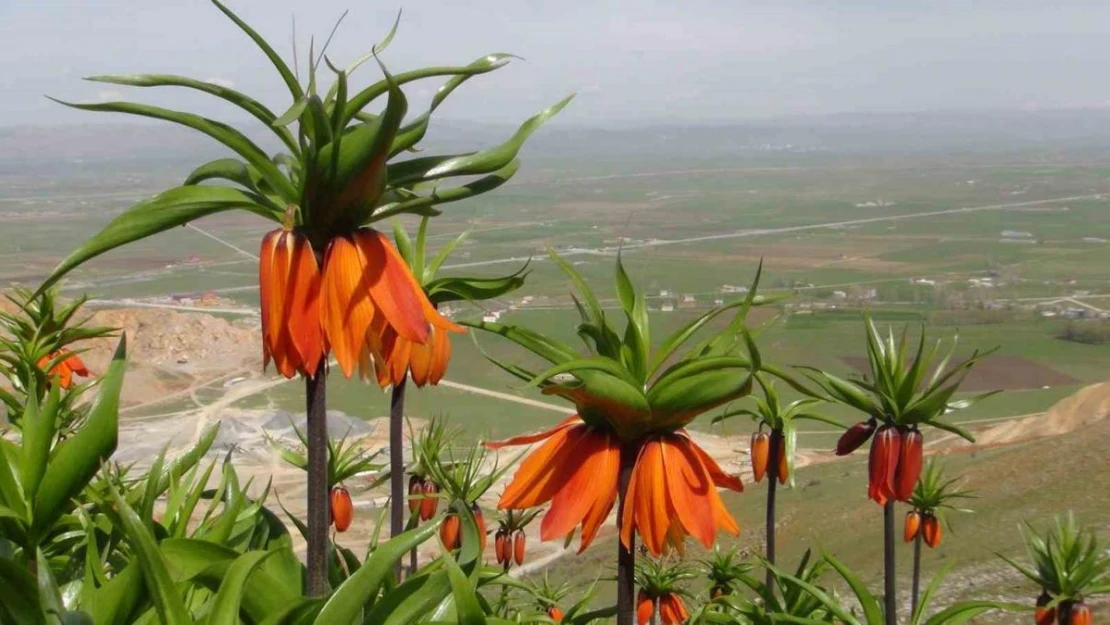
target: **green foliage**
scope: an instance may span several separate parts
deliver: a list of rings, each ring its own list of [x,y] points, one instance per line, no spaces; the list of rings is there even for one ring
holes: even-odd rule
[[[329,489],[361,473],[379,471],[386,465],[377,461],[384,450],[369,451],[366,445],[367,437],[348,441],[349,432],[338,440],[328,439],[328,473],[327,484]],[[301,443],[301,449],[292,449],[279,442],[267,433],[264,434],[273,449],[287,464],[307,472],[308,468],[307,448],[308,442],[305,433],[290,420],[291,427]],[[376,476],[367,488],[373,488],[389,479],[389,473],[384,473]]]
[[[656,352],[651,351],[650,331],[643,292],[635,289],[618,256],[616,267],[616,285],[626,325],[621,333],[611,324],[596,296],[572,265],[553,252],[549,255],[575,286],[574,300],[581,319],[576,332],[586,346],[585,356],[561,341],[518,326],[481,322],[469,325],[504,337],[554,365],[540,374],[486,355],[495,365],[549,394],[557,395],[574,403],[579,415],[588,423],[613,429],[623,438],[630,440],[649,432],[678,430],[700,414],[749,394],[753,384],[753,375],[757,370],[776,371],[762,366],[762,358],[744,322],[749,308],[767,301],[756,296],[759,279],[758,270],[747,298],[712,309],[666,338]],[[696,345],[683,356],[672,360],[675,352],[713,319],[731,310],[736,312],[728,326]]]
[[[1078,527],[1072,514],[1062,517],[1057,517],[1054,526],[1041,533],[1027,523],[1023,529],[1025,536],[1030,566],[1023,565],[1006,556],[998,554],[1005,560],[1052,597],[1052,607],[1062,602],[1078,601],[1093,595],[1110,593],[1110,555],[1099,541],[1093,530]]]
[[[256,31],[215,0],[214,4],[260,48],[287,87],[292,101],[282,116],[259,101],[234,89],[185,77],[159,74],[132,76],[95,76],[89,80],[142,88],[159,87],[187,88],[219,98],[262,122],[281,144],[283,151],[270,155],[240,130],[197,114],[130,102],[62,103],[81,110],[120,113],[156,119],[184,126],[212,138],[235,154],[201,165],[185,178],[185,183],[127,209],[61,262],[39,289],[45,289],[75,267],[107,251],[215,213],[241,209],[304,231],[317,249],[334,236],[399,214],[437,215],[439,205],[473,197],[497,188],[511,178],[519,168],[517,154],[530,135],[569,103],[569,97],[527,120],[503,144],[474,152],[396,160],[397,155],[414,150],[427,131],[430,117],[450,93],[472,77],[502,68],[512,57],[506,54],[487,54],[466,66],[425,68],[392,76],[378,60],[383,78],[360,90],[352,90],[351,74],[387,47],[397,27],[367,55],[341,70],[325,56],[326,48],[308,51],[306,84]],[[436,93],[428,110],[405,124],[408,102],[400,87],[413,81],[444,76],[449,78]],[[334,75],[334,82],[324,91],[318,85],[321,63]],[[469,178],[456,186],[441,186],[445,179]],[[451,292],[449,283],[436,288],[446,294]],[[380,112],[370,112],[385,96]]]
[[[717,423],[733,417],[742,415],[751,417],[761,430],[765,426],[780,434],[785,442],[788,477],[787,485],[793,487],[795,480],[795,459],[797,447],[797,421],[816,421],[839,427],[844,427],[837,420],[813,410],[822,400],[811,397],[804,397],[784,405],[772,382],[767,380],[764,375],[757,373],[755,377],[764,393],[764,398],[748,396],[755,404],[755,408],[741,408],[727,411],[713,418],[712,422]]]
[[[850,589],[852,594],[852,602],[842,602],[836,595],[797,575],[776,571],[777,575],[819,604],[834,620],[818,621],[792,615],[779,617],[774,622],[807,624],[805,623],[839,622],[845,625],[884,625],[886,621],[880,599],[871,593],[860,577],[831,555],[825,554],[824,559]],[[965,623],[977,616],[996,610],[1021,610],[1019,606],[994,601],[976,600],[959,602],[937,611],[929,613],[931,602],[945,577],[955,563],[949,563],[936,575],[922,594],[917,609],[908,621],[909,625],[943,625]],[[858,605],[861,613],[857,613],[852,603]]]
[[[908,334],[904,328],[899,340],[895,339],[892,328],[884,339],[869,317],[866,322],[866,341],[870,375],[844,379],[811,367],[805,367],[811,378],[835,401],[855,409],[883,422],[907,427],[926,424],[951,432],[973,442],[973,437],[962,429],[940,419],[949,412],[969,407],[1000,391],[991,391],[966,399],[952,400],[964,378],[976,363],[994,351],[976,352],[964,360],[950,364],[959,340],[953,340],[950,347],[939,360],[942,344],[940,340],[927,352],[925,331],[922,327],[916,349],[911,352],[908,345]]]
[[[972,490],[961,488],[959,478],[947,479],[939,462],[935,457],[929,459],[915,488],[913,494],[907,503],[916,510],[923,513],[930,513],[942,520],[946,511],[952,511],[969,513],[973,510],[956,506],[956,500],[973,498]]]
[[[432,259],[427,259],[427,241],[428,217],[423,217],[414,243],[400,223],[394,223],[394,238],[399,252],[429,299],[435,306],[452,301],[482,301],[502,297],[520,288],[528,274],[528,262],[514,273],[499,277],[438,276],[439,270],[455,248],[467,238],[469,231],[462,233],[442,247]]]

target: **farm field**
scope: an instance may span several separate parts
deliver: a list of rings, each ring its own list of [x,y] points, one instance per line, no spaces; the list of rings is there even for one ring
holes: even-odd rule
[[[527,287],[503,300],[454,311],[461,320],[493,315],[503,323],[520,323],[575,343],[569,280],[545,257],[548,248],[558,249],[595,288],[603,304],[619,315],[611,284],[618,251],[630,274],[646,288],[655,337],[672,331],[718,302],[739,299],[762,259],[761,293],[781,299],[753,313],[752,321],[771,322],[758,338],[767,359],[783,366],[805,364],[851,374],[863,355],[863,312],[871,312],[878,323],[915,328],[924,322],[935,336],[959,337],[960,355],[1001,346],[969,379],[969,389],[1006,391],[957,416],[968,422],[1037,412],[1084,385],[1110,375],[1110,354],[1100,347],[1056,338],[1081,314],[1083,323],[1100,324],[1110,293],[1110,159],[1081,162],[1003,155],[947,160],[926,155],[888,159],[794,155],[724,161],[537,158],[502,192],[480,202],[451,205],[431,228],[429,243],[436,248],[463,231],[470,234],[446,265],[448,272],[497,275],[517,270],[531,257]],[[242,312],[239,324],[258,323],[255,259],[259,239],[272,225],[245,216],[215,216],[105,255],[76,271],[65,286],[68,293],[84,292],[104,306],[140,303],[194,311]],[[0,281],[32,282],[119,210],[174,180],[172,164],[148,169],[135,166],[111,177],[88,174],[57,178],[33,196],[19,177],[0,177],[0,222],[20,225],[0,232]],[[556,412],[447,387],[415,394],[409,410],[423,418],[445,410],[465,423],[473,437],[498,436],[546,425]],[[499,338],[476,332],[454,338],[455,356],[447,379],[459,384],[552,403],[485,362],[474,341],[494,357],[536,365]],[[329,392],[335,409],[366,418],[381,416],[388,409],[388,396],[354,382],[336,380]],[[240,400],[236,406],[302,410],[300,389],[289,383]],[[826,446],[831,436],[820,425],[803,433],[803,445]],[[749,424],[731,421],[715,427],[725,433],[744,432]],[[709,429],[708,418],[693,427]]]

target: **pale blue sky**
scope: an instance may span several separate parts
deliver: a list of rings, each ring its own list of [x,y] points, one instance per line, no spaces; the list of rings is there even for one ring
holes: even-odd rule
[[[228,0],[228,4],[288,55],[291,17],[296,14],[299,41],[306,49],[309,33],[323,38],[344,8],[351,10],[328,54],[342,65],[363,52],[387,30],[398,8],[404,9],[400,32],[383,59],[394,72],[426,64],[464,64],[487,52],[506,51],[527,59],[464,86],[442,110],[444,117],[481,121],[515,121],[575,90],[580,98],[565,114],[567,121],[739,120],[809,114],[967,109],[1080,108],[1110,106],[1110,2],[988,1],[874,1],[621,0],[567,1],[537,0]],[[78,100],[126,97],[164,104],[173,103],[216,115],[227,111],[176,91],[167,96],[81,82],[81,76],[99,73],[167,72],[227,81],[281,110],[289,103],[280,83],[250,41],[205,0],[0,0],[0,125],[104,120],[104,116],[66,111],[42,98],[44,94]],[[416,107],[423,103],[438,83],[430,82],[409,90]],[[370,80],[376,70],[368,65],[362,80]]]

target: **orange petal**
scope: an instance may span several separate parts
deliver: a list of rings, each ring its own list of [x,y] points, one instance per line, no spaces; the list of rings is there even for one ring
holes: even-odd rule
[[[650,620],[655,610],[653,599],[644,592],[640,591],[637,597],[637,625],[646,625]]]
[[[271,318],[277,315],[273,312],[281,309],[274,307],[273,299],[275,295],[276,288],[273,270],[274,248],[283,230],[278,229],[269,232],[263,237],[260,248],[259,261],[259,278],[263,357],[263,370],[269,364],[271,356],[270,349],[270,328]]]
[[[386,359],[389,366],[390,376],[391,382],[396,385],[400,383],[404,378],[409,369],[409,365],[413,348],[419,346],[399,336],[395,342],[393,350]]]
[[[433,327],[429,334],[427,342],[423,344],[410,344],[409,371],[413,381],[418,387],[423,387],[431,378],[432,357],[434,346],[439,339],[437,334],[443,332]]]
[[[452,349],[450,335],[437,326],[434,331],[437,335],[434,342],[429,375],[429,383],[436,386],[444,376],[451,357]]]
[[[501,441],[495,441],[485,442],[483,445],[489,449],[494,450],[509,446],[515,446],[531,444],[549,438],[560,431],[582,422],[581,418],[576,413],[563,420],[554,428],[542,432],[514,437]]]
[[[422,290],[411,275],[408,267],[387,238],[375,230],[363,227],[354,234],[356,244],[365,264],[365,272],[362,285],[368,288],[376,306],[401,337],[417,343],[424,343],[427,339],[429,330],[421,300],[426,299]]]
[[[564,483],[562,477],[567,474],[577,465],[566,464],[567,459],[575,456],[576,447],[584,436],[589,435],[589,427],[583,424],[563,429],[559,429],[538,449],[530,454],[521,464],[512,481],[506,488],[499,501],[499,508],[531,508],[551,500]]]
[[[690,447],[697,454],[712,480],[716,486],[726,488],[738,492],[742,492],[744,488],[741,480],[739,477],[726,473],[711,456],[710,456],[690,438],[683,431],[678,434],[687,438],[690,442]]]
[[[594,539],[601,525],[605,521],[616,502],[619,482],[620,456],[620,444],[610,436],[605,453],[607,457],[601,462],[597,468],[599,482],[595,484],[595,494],[593,504],[582,521],[582,530],[579,553],[585,550]]]
[[[610,434],[588,428],[575,444],[571,455],[562,462],[567,471],[562,477],[563,483],[551,502],[551,507],[541,523],[541,540],[548,540],[566,535],[579,525],[594,506],[595,500],[608,496],[598,488],[610,481],[601,475],[606,472],[613,473],[619,471],[619,467],[609,467]]]
[[[633,525],[643,540],[645,545],[654,556],[662,555],[670,522],[670,517],[666,497],[666,476],[664,472],[661,443],[657,440],[649,440],[641,447],[630,481],[635,484],[635,496],[631,501],[631,506],[626,505],[626,519],[629,507],[633,513]]]
[[[359,358],[360,352],[366,348],[366,334],[377,311],[363,280],[365,267],[364,260],[353,242],[343,235],[332,240],[328,248],[325,262],[321,295],[321,322],[336,358],[345,376],[351,377]]]
[[[82,377],[89,377],[90,373],[80,357],[76,354],[70,354],[64,362],[66,366],[75,374]]]
[[[666,477],[666,495],[675,519],[680,522],[685,532],[696,538],[707,548],[711,548],[714,541],[715,527],[713,511],[708,502],[709,491],[715,490],[699,458],[689,447],[689,440],[682,437],[668,437],[660,441],[664,466],[663,470]]]
[[[287,292],[284,298],[285,309],[283,315],[286,321],[285,330],[291,338],[292,343],[298,351],[305,373],[310,376],[314,376],[324,356],[324,341],[319,312],[319,298],[321,286],[321,278],[315,254],[306,238],[290,232],[287,237],[293,239],[288,277],[285,286]]]

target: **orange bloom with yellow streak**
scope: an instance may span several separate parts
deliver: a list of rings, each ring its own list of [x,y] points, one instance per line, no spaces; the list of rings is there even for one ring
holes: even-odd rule
[[[499,502],[499,508],[522,509],[551,503],[541,523],[541,539],[546,541],[567,536],[580,526],[582,532],[579,552],[587,548],[616,503],[622,444],[615,434],[588,424],[575,414],[549,431],[486,444],[491,448],[545,442],[524,460]],[[620,525],[622,542],[629,547],[633,531],[638,532],[651,552],[659,556],[667,545],[681,549],[685,536],[690,535],[707,547],[711,547],[718,528],[737,535],[739,526],[724,506],[717,491],[718,486],[738,491],[744,487],[739,479],[724,472],[715,461],[681,431],[653,434],[633,444],[636,459]]]
[[[397,344],[400,339],[423,350],[433,335],[462,329],[437,313],[386,235],[370,228],[361,228],[328,241],[321,268],[309,240],[297,231],[285,228],[272,231],[263,238],[260,263],[264,364],[272,360],[280,373],[290,378],[297,374],[315,376],[330,349],[345,376],[351,377],[357,369],[364,378],[374,373],[380,382],[395,363],[408,364]]]
[[[85,364],[77,354],[73,354],[65,350],[42,358],[38,363],[39,368],[43,368],[54,359],[65,354],[70,354],[51,368],[48,374],[57,377],[58,382],[62,389],[68,389],[73,386],[74,376],[86,377],[90,377],[90,372]]]

